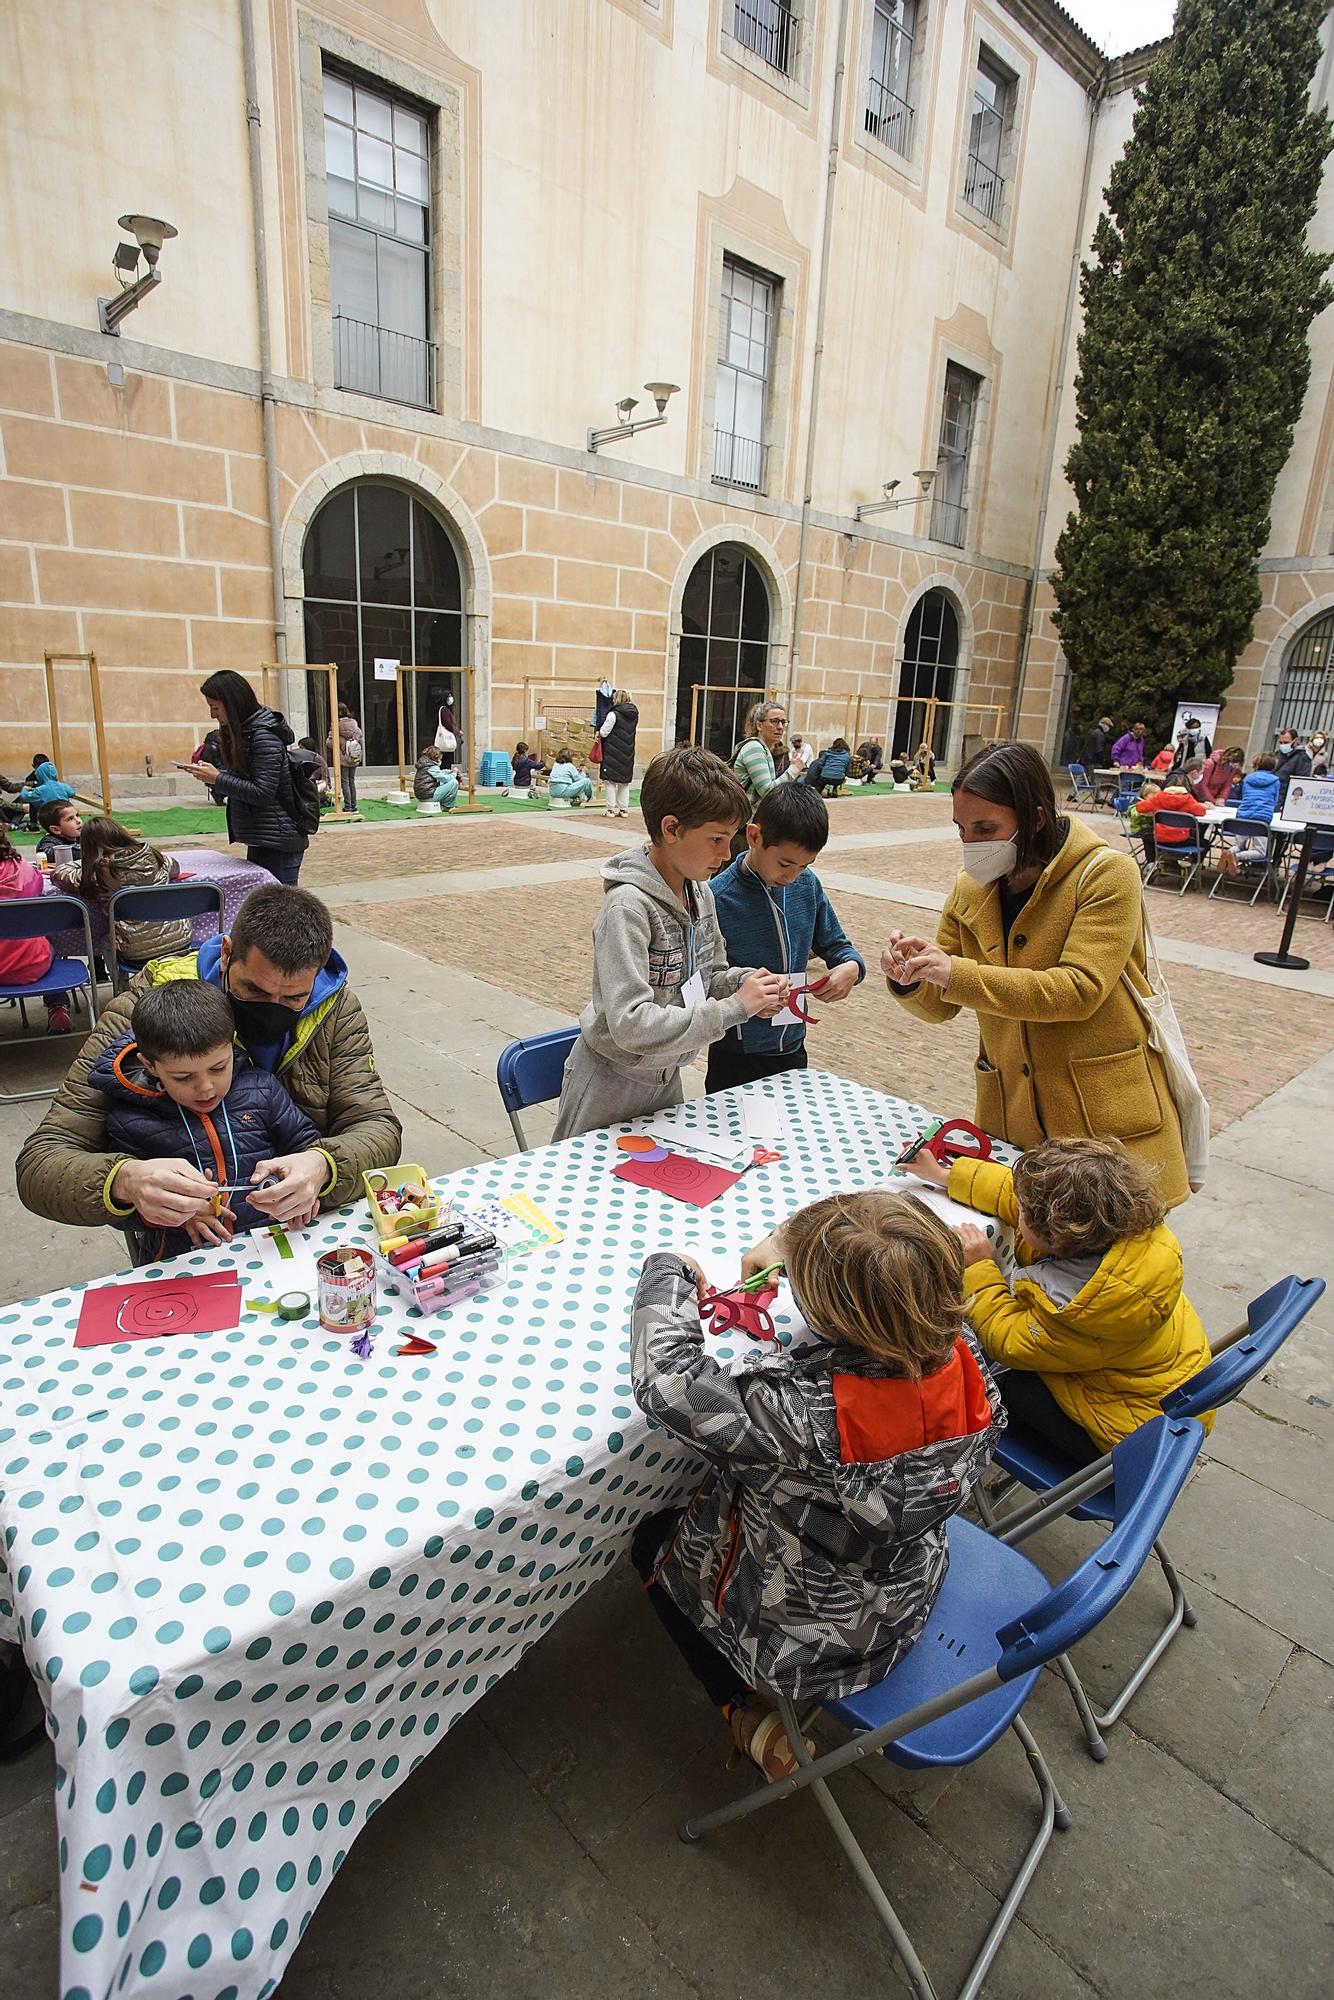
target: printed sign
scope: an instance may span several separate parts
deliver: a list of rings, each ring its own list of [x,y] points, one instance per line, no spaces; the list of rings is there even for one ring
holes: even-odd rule
[[[393,658],[374,658],[374,679],[393,682],[396,678],[399,661]]]
[[[1313,825],[1334,827],[1334,781],[1325,779],[1297,778],[1290,783],[1286,800],[1282,808],[1282,816],[1286,819]]]

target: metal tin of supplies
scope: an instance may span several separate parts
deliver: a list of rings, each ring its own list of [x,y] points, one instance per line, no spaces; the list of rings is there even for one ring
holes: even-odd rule
[[[325,1329],[337,1333],[363,1328],[370,1324],[376,1309],[376,1278],[374,1261],[370,1251],[360,1246],[351,1245],[334,1249],[320,1256],[316,1263],[320,1323]]]

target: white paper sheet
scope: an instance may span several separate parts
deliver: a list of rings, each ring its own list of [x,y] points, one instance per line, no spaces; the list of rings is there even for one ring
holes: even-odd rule
[[[770,1143],[780,1141],[785,1135],[785,1110],[775,1099],[747,1096],[740,1103],[749,1140],[757,1144],[763,1142]]]
[[[748,1161],[752,1148],[745,1131],[736,1131],[735,1126],[742,1121],[729,1119],[730,1130],[715,1129],[703,1123],[696,1105],[688,1104],[665,1109],[637,1128],[646,1136],[669,1148],[726,1168],[740,1167]]]
[[[297,1227],[282,1231],[292,1255],[283,1257],[271,1229],[257,1229],[247,1238],[264,1266],[265,1280],[275,1282],[281,1290],[306,1290],[313,1298],[317,1289],[316,1260],[321,1251],[320,1241],[312,1232]]]

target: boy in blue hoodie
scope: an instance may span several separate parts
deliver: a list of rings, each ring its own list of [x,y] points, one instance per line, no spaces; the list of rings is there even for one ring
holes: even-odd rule
[[[231,1002],[220,989],[200,980],[173,980],[139,994],[131,1015],[131,1033],[106,1046],[90,1071],[88,1082],[107,1096],[107,1139],[117,1151],[136,1159],[181,1158],[223,1188],[250,1183],[259,1165],[276,1157],[320,1147],[320,1134],[275,1075],[251,1064],[235,1044],[236,1023]],[[152,1261],[268,1225],[272,1218],[253,1208],[245,1195],[234,1192],[180,1229],[151,1230],[136,1217],[136,1229],[150,1237],[145,1247]]]
[[[816,1010],[845,999],[865,975],[865,963],[849,941],[812,866],[828,839],[828,812],[821,795],[810,785],[776,786],[761,799],[746,830],[747,848],[710,886],[730,963],[758,966],[801,980],[813,954],[829,968],[828,980],[812,1003]],[[752,1018],[734,1027],[710,1047],[705,1088],[712,1093],[785,1071],[807,1068],[804,1025],[782,1019]]]

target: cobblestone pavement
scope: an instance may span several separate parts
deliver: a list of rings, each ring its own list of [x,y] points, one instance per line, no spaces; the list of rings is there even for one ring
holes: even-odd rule
[[[498,889],[440,899],[376,904],[339,904],[339,921],[553,1007],[576,1019],[589,995],[592,965],[591,926],[602,899],[601,885],[593,880]],[[829,1069],[895,1094],[966,1112],[972,1107],[976,1028],[968,1016],[941,1028],[919,1023],[890,1000],[876,969],[879,950],[891,928],[920,928],[925,917],[919,908],[841,893],[835,902],[846,929],[868,961],[868,979],[846,1003],[826,1009],[808,1040],[813,1059]],[[1273,991],[1195,967],[1175,965],[1169,970],[1173,997],[1214,1115],[1215,1129],[1220,1130],[1334,1045],[1334,1006],[1325,996]]]

